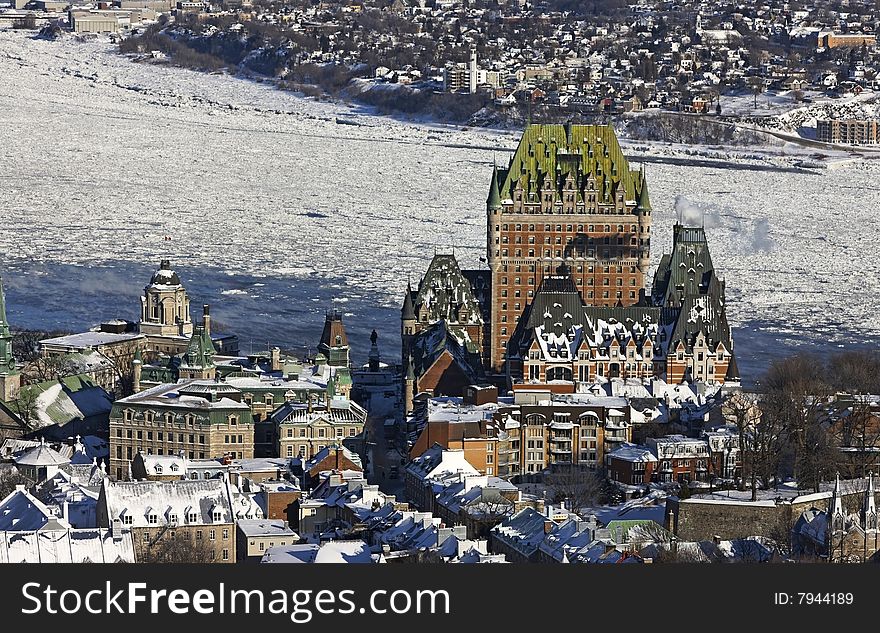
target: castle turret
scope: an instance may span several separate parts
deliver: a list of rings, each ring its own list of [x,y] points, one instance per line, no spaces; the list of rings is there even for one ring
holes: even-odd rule
[[[409,356],[411,341],[415,334],[416,320],[416,315],[412,298],[413,291],[408,281],[403,306],[401,312],[401,345],[402,351],[401,364],[405,364]]]

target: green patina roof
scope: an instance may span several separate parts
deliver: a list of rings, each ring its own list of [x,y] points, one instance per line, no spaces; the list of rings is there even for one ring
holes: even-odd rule
[[[213,358],[216,352],[210,336],[203,326],[196,326],[190,340],[186,351],[184,355],[182,366],[201,368],[213,367]]]
[[[552,125],[534,124],[528,126],[524,131],[517,149],[507,169],[498,173],[501,198],[512,198],[512,193],[519,181],[527,195],[543,191],[548,174],[554,189],[561,192],[565,180],[569,174],[574,178],[579,201],[583,201],[580,194],[589,176],[594,177],[596,189],[608,200],[599,200],[610,203],[621,185],[624,189],[626,201],[636,202],[644,190],[644,198],[647,203],[647,191],[643,189],[644,172],[630,169],[629,164],[620,147],[613,129],[610,125]],[[487,203],[491,205],[495,181],[494,172]]]
[[[12,338],[6,314],[5,301],[5,296],[2,281],[2,277],[0,277],[0,372],[6,372],[14,370],[15,366],[12,348]]]

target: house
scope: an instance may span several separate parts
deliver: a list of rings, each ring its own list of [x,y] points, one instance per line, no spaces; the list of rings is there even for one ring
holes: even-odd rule
[[[222,479],[171,481],[113,482],[108,479],[103,481],[98,503],[98,525],[105,528],[116,527],[132,530],[137,562],[157,561],[233,563],[236,559],[235,523],[236,513],[233,508],[233,493],[227,481]]]
[[[341,445],[336,444],[322,449],[304,464],[304,484],[310,486],[317,483],[321,472],[336,470],[357,471],[363,472],[363,466],[359,456]]]
[[[647,448],[627,443],[612,451],[608,457],[608,476],[611,481],[625,488],[641,487],[653,480],[653,476],[658,462],[657,457]]]
[[[239,561],[259,562],[266,551],[277,546],[282,547],[299,542],[299,536],[289,528],[287,521],[283,520],[261,519],[245,519],[237,521],[236,528],[236,536],[237,540],[236,549]]]
[[[426,511],[432,511],[434,503],[434,494],[433,485],[434,481],[452,475],[456,477],[470,475],[476,476],[481,474],[465,458],[464,451],[460,449],[446,450],[439,444],[434,444],[430,449],[410,462],[404,472],[405,491],[407,498],[416,508]]]

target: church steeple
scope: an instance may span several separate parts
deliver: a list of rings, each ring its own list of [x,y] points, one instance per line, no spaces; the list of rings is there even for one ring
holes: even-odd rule
[[[5,373],[12,372],[15,367],[12,345],[12,338],[9,325],[6,314],[5,297],[2,280],[2,276],[0,276],[0,373]]]
[[[836,532],[845,530],[846,518],[846,513],[841,494],[840,479],[838,472],[836,478],[829,511],[831,522],[832,531]]]
[[[875,501],[875,492],[873,478],[873,472],[869,472],[868,485],[865,495],[863,510],[863,517],[864,527],[866,531],[872,530],[875,531],[878,529],[878,518]]]

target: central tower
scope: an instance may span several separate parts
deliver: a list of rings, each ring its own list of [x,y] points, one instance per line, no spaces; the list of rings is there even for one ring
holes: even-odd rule
[[[500,373],[503,369],[507,344],[522,314],[544,277],[552,275],[565,264],[587,306],[627,306],[640,302],[650,261],[651,207],[643,171],[631,171],[610,125],[532,125],[526,127],[517,149],[506,169],[494,168],[487,200],[487,259],[491,272],[491,367]]]

